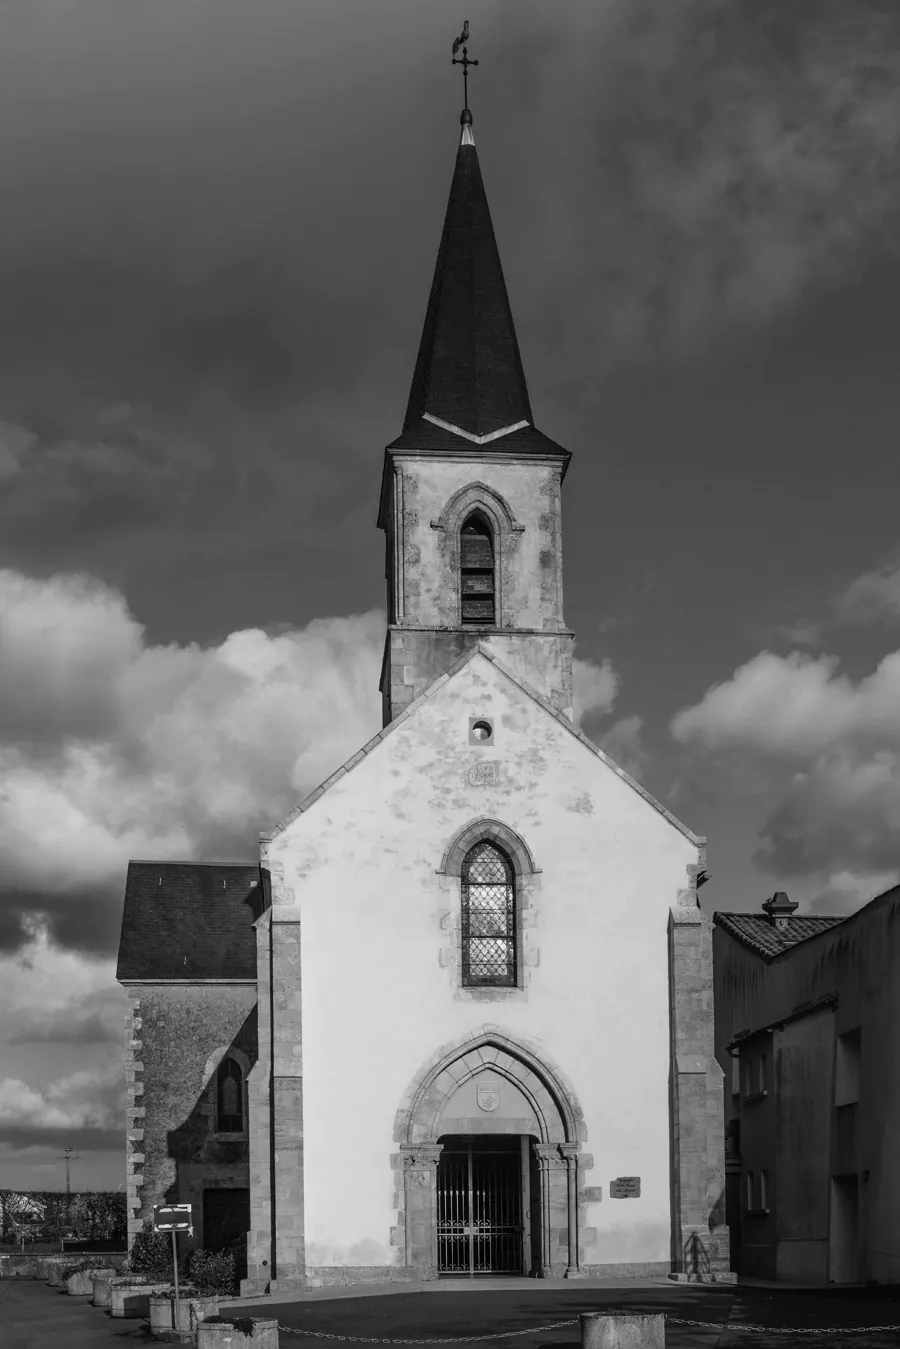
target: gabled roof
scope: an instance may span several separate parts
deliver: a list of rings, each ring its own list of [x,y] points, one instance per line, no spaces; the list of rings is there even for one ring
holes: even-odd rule
[[[751,913],[729,913],[715,912],[713,916],[715,925],[722,927],[749,949],[769,960],[794,947],[799,943],[844,921],[846,916],[805,915],[789,917],[783,927],[775,927],[768,915]]]
[[[479,655],[490,662],[519,689],[536,702],[570,734],[606,765],[691,842],[699,848],[705,847],[706,839],[693,833],[639,783],[615,763],[580,731],[568,717],[506,667],[489,649],[480,643],[470,649],[439,677],[415,700],[317,788],[301,801],[288,816],[273,829],[260,834],[261,841],[272,841],[300,815],[304,813],[335,784],[373,751],[401,725],[411,717],[452,678]]]
[[[260,909],[258,864],[208,864],[189,862],[131,861],[128,869],[117,970],[117,980],[195,981],[204,979],[255,980],[257,976],[254,922]]]

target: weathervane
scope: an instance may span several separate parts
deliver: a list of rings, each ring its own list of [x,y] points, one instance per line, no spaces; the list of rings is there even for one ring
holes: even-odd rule
[[[467,50],[467,44],[469,36],[469,23],[467,19],[464,23],[461,35],[454,40],[452,50],[453,55],[452,64],[462,64],[464,81],[464,112],[468,112],[467,78],[469,66],[477,66],[480,62],[468,59]],[[457,58],[456,53],[462,46],[462,58]]]

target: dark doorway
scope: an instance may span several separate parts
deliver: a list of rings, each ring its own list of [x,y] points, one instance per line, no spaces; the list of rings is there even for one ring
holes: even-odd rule
[[[238,1238],[246,1234],[250,1227],[250,1189],[222,1189],[215,1188],[203,1190],[203,1245],[206,1250],[216,1252],[224,1250]]]
[[[523,1184],[522,1143],[519,1136],[448,1135],[439,1140],[443,1146],[437,1169],[437,1226],[439,1275],[524,1274]]]

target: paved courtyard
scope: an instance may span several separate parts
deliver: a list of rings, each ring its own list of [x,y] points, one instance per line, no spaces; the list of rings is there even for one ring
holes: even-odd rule
[[[291,1302],[240,1304],[240,1315],[276,1316],[281,1326],[329,1335],[420,1339],[517,1332],[494,1343],[516,1349],[565,1349],[579,1343],[578,1313],[615,1308],[661,1312],[684,1321],[713,1322],[712,1328],[667,1322],[666,1346],[677,1349],[785,1349],[797,1343],[831,1349],[884,1349],[900,1347],[900,1331],[879,1331],[873,1327],[900,1324],[900,1289],[788,1290],[765,1287],[703,1287],[650,1282],[581,1287],[559,1283],[542,1287],[522,1280],[513,1286],[433,1286],[417,1292],[383,1292],[352,1296],[337,1290]],[[106,1349],[153,1344],[139,1320],[115,1320],[89,1304],[29,1279],[0,1281],[0,1343],[4,1349]],[[314,1335],[282,1333],[281,1348],[325,1346]],[[782,1333],[741,1329],[754,1324],[782,1328]],[[868,1327],[863,1333],[849,1334],[832,1327]],[[798,1333],[797,1328],[817,1328],[819,1334]],[[574,1324],[548,1328],[563,1320]]]

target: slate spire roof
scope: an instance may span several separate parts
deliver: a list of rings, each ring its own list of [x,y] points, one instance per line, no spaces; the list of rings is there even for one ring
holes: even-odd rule
[[[413,437],[422,449],[463,448],[467,442],[530,453],[570,455],[533,428],[532,412],[503,273],[472,132],[472,114],[466,109],[461,116],[462,130],[429,300],[402,435],[389,448],[411,445]]]

